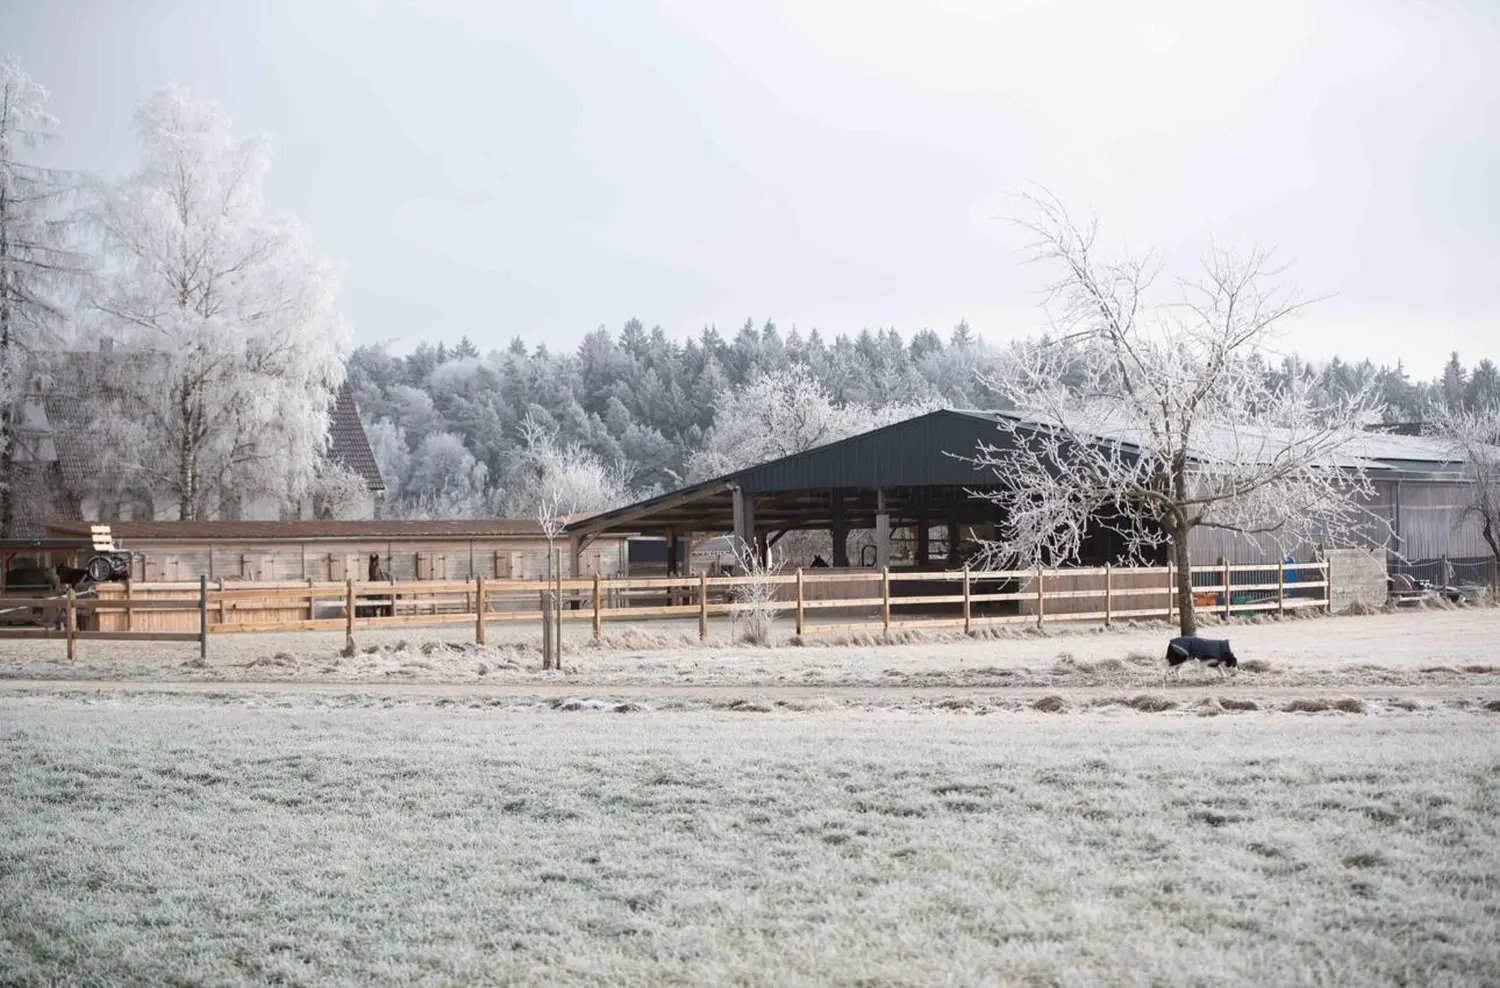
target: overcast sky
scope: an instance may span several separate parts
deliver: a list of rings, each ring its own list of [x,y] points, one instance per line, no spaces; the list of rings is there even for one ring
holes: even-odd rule
[[[1019,264],[1019,235],[1003,221],[1010,193],[1040,184],[1101,221],[1108,244],[1157,249],[1185,272],[1207,244],[1274,246],[1305,294],[1330,296],[1289,327],[1284,344],[1308,354],[1403,358],[1415,375],[1433,375],[1450,351],[1500,357],[1500,9],[1495,0],[1258,0],[1254,3],[1050,0],[534,2],[0,0],[0,44],[51,90],[62,137],[47,153],[53,162],[110,173],[132,166],[131,111],[140,98],[174,80],[225,106],[240,130],[273,136],[272,201],[309,221],[322,252],[345,267],[344,307],[361,341],[472,337],[486,348],[516,337],[557,348],[634,316],[679,336],[773,318],[785,329],[949,328],[962,317],[991,341],[1039,329],[1038,271]]]

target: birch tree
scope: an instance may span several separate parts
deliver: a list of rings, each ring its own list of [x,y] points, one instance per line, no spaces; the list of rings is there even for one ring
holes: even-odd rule
[[[1375,413],[1369,391],[1321,400],[1305,381],[1272,382],[1264,371],[1275,326],[1302,307],[1297,297],[1276,287],[1276,271],[1267,253],[1214,250],[1204,259],[1202,275],[1159,301],[1152,282],[1158,266],[1149,258],[1108,259],[1098,250],[1095,225],[1078,226],[1054,198],[1036,198],[1021,225],[1034,236],[1033,257],[1057,272],[1045,298],[1056,332],[1051,342],[1017,346],[989,384],[1020,413],[1003,421],[1001,442],[981,445],[976,461],[993,468],[1000,492],[988,495],[1004,509],[990,557],[1033,566],[1075,559],[1092,528],[1114,531],[1123,541],[1126,559],[1140,560],[1165,544],[1176,567],[1175,597],[1183,635],[1196,632],[1188,543],[1197,528],[1225,529],[1280,554],[1308,542],[1352,542],[1378,520],[1360,504],[1374,492],[1351,451]]]
[[[343,375],[342,353],[350,334],[335,306],[340,278],[313,253],[309,232],[294,217],[268,212],[262,190],[270,159],[266,140],[236,138],[224,110],[174,87],[147,99],[133,119],[143,158],[138,172],[103,189],[95,213],[104,253],[100,284],[92,300],[105,334],[119,341],[114,362],[100,369],[105,401],[95,419],[119,468],[162,499],[176,502],[182,520],[196,519],[259,494],[300,495],[312,485],[327,445],[328,413]]]
[[[595,454],[580,445],[559,443],[556,431],[529,414],[521,421],[520,442],[508,475],[504,502],[507,517],[537,517],[544,527],[560,524],[572,515],[597,513],[637,500],[643,493],[632,490],[623,466],[607,464]]]
[[[49,138],[57,122],[45,109],[48,93],[25,73],[12,55],[0,59],[0,455],[4,455],[0,484],[0,535],[14,535],[13,490],[26,371],[54,339],[63,314],[57,300],[58,291],[84,268],[82,257],[68,246],[69,223],[61,213],[62,200],[73,185],[65,174],[22,161],[24,153]]]

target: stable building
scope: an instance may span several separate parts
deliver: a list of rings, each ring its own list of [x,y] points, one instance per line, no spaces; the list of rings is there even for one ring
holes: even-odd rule
[[[839,569],[948,570],[961,568],[982,542],[992,539],[1005,508],[984,496],[1001,490],[995,473],[972,462],[982,442],[995,447],[1011,440],[998,427],[1011,413],[969,410],[940,410],[573,522],[567,526],[571,556],[576,562],[599,539],[641,535],[663,539],[668,572],[681,573],[708,539],[730,532],[763,554],[794,532],[826,532],[832,546],[828,566]],[[1349,451],[1343,467],[1364,469],[1377,493],[1366,509],[1389,525],[1390,535],[1371,525],[1371,549],[1385,548],[1397,560],[1489,558],[1476,520],[1463,517],[1471,483],[1462,460],[1432,438],[1371,432]],[[1198,528],[1190,549],[1195,565],[1275,563],[1261,547],[1233,534]],[[1119,534],[1101,524],[1087,534],[1079,559],[1057,562],[1086,567],[1118,562],[1125,548]],[[1308,545],[1296,557],[1309,562],[1318,547]],[[792,557],[788,566],[809,566],[813,560]],[[1165,547],[1148,565],[1166,565]],[[1099,437],[1101,443],[1124,443],[1121,437]],[[856,551],[850,540],[857,532],[864,544]]]

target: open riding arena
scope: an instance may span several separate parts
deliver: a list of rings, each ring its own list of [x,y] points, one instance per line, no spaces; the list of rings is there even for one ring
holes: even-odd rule
[[[490,588],[427,588],[406,621],[363,608],[394,605],[402,588],[355,585],[352,638],[347,615],[319,616],[322,600],[347,606],[352,586],[262,590],[256,608],[303,609],[298,630],[228,632],[249,599],[198,587],[133,589],[124,607],[84,606],[94,633],[45,630],[0,642],[0,984],[372,985],[572,984],[1481,985],[1500,983],[1500,609],[1438,601],[1343,617],[1326,606],[1291,607],[1277,569],[1240,581],[1271,587],[1260,608],[1227,611],[1204,590],[1200,634],[1229,638],[1241,660],[1229,681],[1206,668],[1164,680],[1163,646],[1175,631],[1165,613],[1131,616],[1111,572],[1108,627],[1100,605],[1050,620],[1045,574],[1042,605],[1012,621],[958,614],[915,627],[922,604],[897,604],[876,576],[842,609],[809,607],[811,581],[774,584],[765,635],[744,642],[743,623],[765,600],[736,601],[730,585],[619,588],[555,582],[559,668],[543,670],[542,585],[524,618],[475,623],[501,604]],[[152,623],[171,613],[189,623],[146,641]],[[639,620],[609,612],[636,604],[672,610]],[[193,624],[207,617],[207,660]]]

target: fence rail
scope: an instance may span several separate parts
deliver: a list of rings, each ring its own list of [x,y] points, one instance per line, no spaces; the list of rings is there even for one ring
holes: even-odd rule
[[[710,618],[728,616],[731,624],[748,613],[791,615],[797,636],[875,629],[963,628],[1065,621],[1104,621],[1176,616],[1177,572],[1171,567],[1104,567],[1048,570],[977,571],[801,571],[763,576],[704,576],[514,580],[271,583],[248,585],[201,579],[198,583],[102,584],[83,596],[72,591],[52,597],[0,597],[0,614],[27,611],[34,627],[0,627],[0,638],[64,639],[71,661],[78,640],[196,641],[205,660],[212,635],[343,629],[351,638],[358,629],[472,623],[476,642],[484,643],[486,626],[498,622],[591,622],[594,639],[600,639],[606,621],[697,617],[699,637],[707,638]],[[1192,567],[1190,578],[1197,613],[1222,616],[1328,607],[1331,597],[1327,562]],[[823,613],[844,620],[812,621]]]

